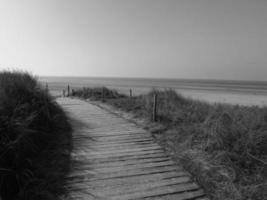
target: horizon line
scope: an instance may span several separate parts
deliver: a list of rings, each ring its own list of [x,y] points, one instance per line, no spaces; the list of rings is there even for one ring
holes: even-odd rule
[[[267,80],[256,80],[248,79],[250,80],[240,79],[235,80],[233,79],[224,79],[200,78],[179,78],[169,77],[171,78],[165,77],[132,77],[124,76],[126,77],[120,76],[93,76],[67,75],[34,75],[38,77],[43,77],[43,78],[47,77],[62,78],[98,78],[102,79],[106,78],[113,79],[137,79],[160,80],[165,80],[163,79],[170,80],[175,80],[194,81],[208,81],[206,82],[212,81],[233,82],[267,82]]]

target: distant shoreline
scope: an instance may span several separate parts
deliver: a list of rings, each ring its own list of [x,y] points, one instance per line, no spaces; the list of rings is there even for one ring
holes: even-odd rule
[[[122,93],[128,94],[130,89],[132,89],[134,95],[144,94],[153,88],[162,89],[173,89],[185,96],[195,99],[206,101],[213,103],[225,103],[245,105],[252,105],[267,106],[267,82],[253,81],[224,81],[200,80],[178,79],[163,79],[125,78],[81,77],[57,77],[39,77],[40,82],[44,84],[48,84],[50,91],[57,95],[61,95],[63,90],[68,84],[72,89],[76,89],[84,87],[106,87],[117,90]]]
[[[160,80],[176,81],[189,82],[187,83],[194,82],[200,82],[205,83],[218,82],[223,84],[224,83],[228,84],[229,83],[239,83],[244,84],[248,83],[261,84],[266,84],[267,86],[267,81],[259,80],[247,80],[239,79],[241,80],[225,79],[211,79],[191,78],[171,78],[149,77],[111,77],[107,76],[107,77],[102,76],[97,77],[99,76],[37,76],[41,79],[52,78],[64,78],[85,79],[83,78],[90,79],[104,79],[119,80],[117,79],[124,80],[157,80],[162,81]]]

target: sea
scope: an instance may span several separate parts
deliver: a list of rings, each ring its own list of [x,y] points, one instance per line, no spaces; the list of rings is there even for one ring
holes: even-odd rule
[[[177,79],[143,78],[118,78],[96,77],[47,77],[38,77],[39,81],[44,85],[48,85],[50,93],[55,96],[62,96],[64,90],[66,90],[68,85],[69,85],[71,89],[76,89],[86,87],[107,87],[111,89],[115,89],[122,93],[129,95],[129,91],[132,90],[133,95],[139,95],[144,94],[153,89],[172,89],[186,97],[212,103],[220,103],[235,104],[249,106],[267,106],[267,82],[263,81],[240,81],[218,80]]]

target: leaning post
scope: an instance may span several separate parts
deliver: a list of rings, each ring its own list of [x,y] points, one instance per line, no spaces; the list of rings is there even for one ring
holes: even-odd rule
[[[70,86],[68,84],[67,89],[67,95],[69,98],[70,94]]]
[[[102,101],[104,101],[105,95],[104,91],[104,87],[102,87]]]
[[[49,90],[48,86],[48,83],[46,83],[46,87],[45,90],[47,94]]]
[[[132,89],[130,89],[130,99],[132,96]]]
[[[155,92],[154,97],[153,101],[154,99],[153,104],[153,115],[152,118],[153,116],[153,121],[156,122],[157,120],[157,102],[158,98],[157,100],[157,95]]]

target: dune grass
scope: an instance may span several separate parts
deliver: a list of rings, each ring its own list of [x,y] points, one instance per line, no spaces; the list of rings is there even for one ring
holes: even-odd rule
[[[47,91],[40,86],[37,79],[27,73],[21,72],[6,72],[0,72],[0,173],[0,195],[3,200],[18,200],[34,199],[55,200],[66,193],[65,185],[66,175],[68,173],[70,165],[70,152],[72,147],[71,140],[71,128],[66,115],[61,108],[47,92]]]
[[[149,93],[131,98],[127,97],[113,98],[105,100],[106,103],[115,107],[134,114],[138,118],[142,118],[151,122],[150,125],[146,125],[153,133],[163,147],[189,171],[193,174],[195,179],[200,183],[207,193],[212,199],[221,200],[229,199],[234,200],[242,199],[246,200],[250,199],[257,200],[267,199],[267,108],[236,106],[224,104],[211,104],[186,98],[171,90],[162,91],[154,90]],[[160,128],[156,129],[151,117],[153,96],[156,92],[158,96],[158,124]],[[87,95],[76,95],[82,97]],[[81,93],[88,90],[82,90]]]
[[[96,87],[94,88],[85,88],[73,91],[72,97],[73,96],[77,96],[83,98],[89,98],[93,100],[99,100],[114,99],[126,97],[124,94],[121,94],[115,90],[111,90],[105,87]]]

